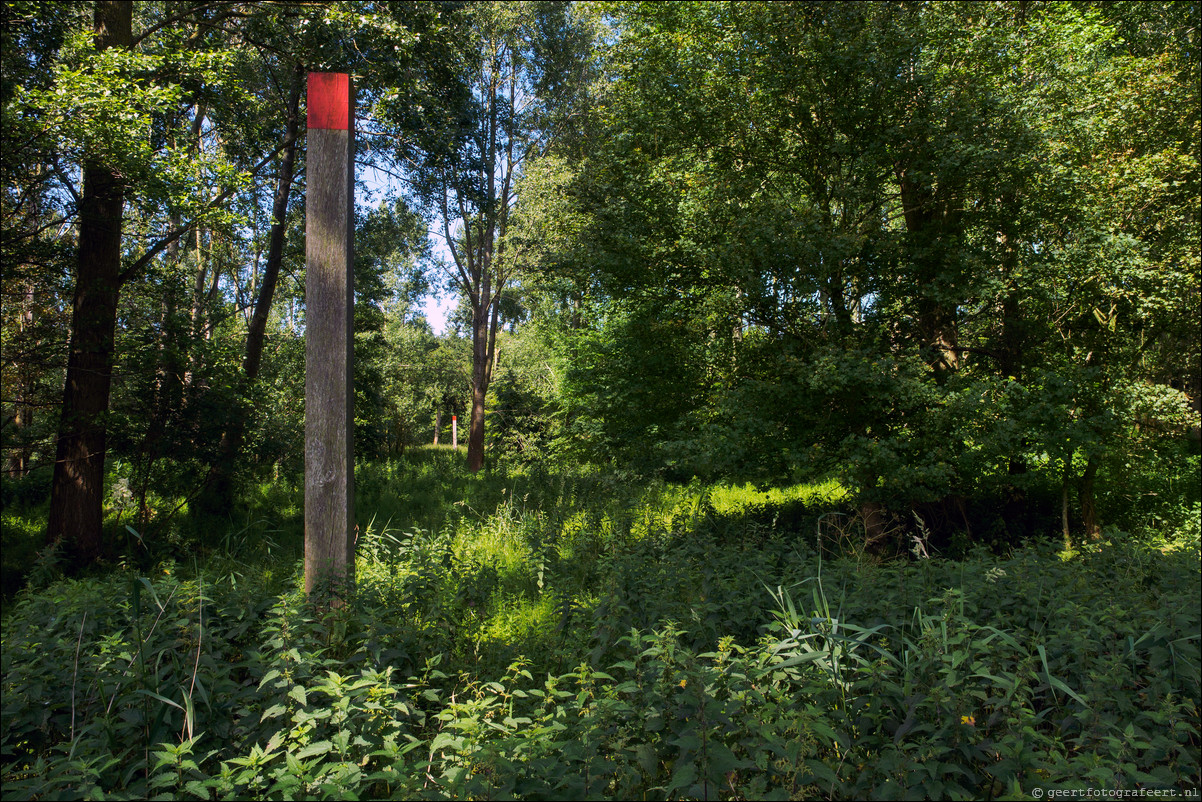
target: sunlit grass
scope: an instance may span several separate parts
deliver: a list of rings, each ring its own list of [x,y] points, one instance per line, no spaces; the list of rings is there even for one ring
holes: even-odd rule
[[[799,502],[812,506],[834,505],[846,501],[848,497],[847,489],[836,480],[831,479],[818,483],[801,483],[780,487],[771,487],[761,490],[752,484],[736,485],[717,484],[709,492],[709,501],[716,513],[726,515],[757,511]]]
[[[815,520],[854,509],[837,482],[767,486],[624,480],[589,469],[558,475],[500,471],[471,476],[455,457],[429,449],[397,462],[361,465],[356,591],[341,608],[305,604],[297,540],[299,486],[280,480],[255,488],[231,517],[211,522],[204,549],[145,568],[129,565],[85,580],[45,581],[25,593],[4,631],[6,749],[21,759],[5,768],[5,785],[60,796],[143,794],[167,786],[176,795],[286,796],[297,780],[361,797],[494,797],[500,786],[523,798],[661,796],[682,765],[738,798],[797,795],[865,798],[891,782],[922,783],[931,755],[957,772],[936,777],[947,795],[970,798],[1001,774],[1007,795],[1029,791],[1036,766],[1045,785],[1071,782],[1085,771],[1107,771],[1117,783],[1129,763],[1157,782],[1178,781],[1182,766],[1196,764],[1197,654],[1197,526],[1182,525],[1135,537],[1117,530],[1061,556],[1055,536],[998,553],[977,545],[962,560],[898,558],[869,562],[814,547]],[[188,723],[205,732],[195,768],[178,773],[169,760],[189,754]],[[1160,753],[1126,751],[1127,738],[1106,740],[1111,727],[1135,727]],[[563,791],[557,781],[591,775],[591,791]],[[110,753],[125,761],[121,772],[101,768]],[[1177,508],[1157,513],[1176,522],[1186,514]]]

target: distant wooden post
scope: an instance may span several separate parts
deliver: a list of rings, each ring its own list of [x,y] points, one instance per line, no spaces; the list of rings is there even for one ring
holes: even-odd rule
[[[457,449],[457,415],[452,415],[452,443],[453,449]]]
[[[352,384],[354,153],[353,86],[347,73],[310,73],[308,77],[308,111],[306,197],[306,362],[305,433],[305,590],[310,593],[320,578],[354,582],[354,550],[353,397]]]

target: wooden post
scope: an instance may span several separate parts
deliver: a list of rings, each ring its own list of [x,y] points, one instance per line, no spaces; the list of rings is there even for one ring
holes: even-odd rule
[[[452,443],[453,449],[457,449],[458,444],[457,441],[457,415],[452,415]]]
[[[305,590],[310,593],[322,577],[346,583],[354,581],[354,548],[353,401],[352,382],[354,174],[353,86],[347,73],[310,73],[308,77],[308,112],[306,194],[306,344],[305,453]]]

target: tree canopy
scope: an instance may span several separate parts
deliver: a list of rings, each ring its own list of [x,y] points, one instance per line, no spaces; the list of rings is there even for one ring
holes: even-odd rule
[[[50,539],[77,538],[83,561],[100,554],[106,455],[132,466],[143,528],[157,516],[153,497],[182,494],[202,510],[228,509],[238,484],[266,470],[297,469],[304,319],[302,74],[312,69],[353,71],[360,90],[361,185],[374,199],[358,211],[356,433],[359,454],[383,457],[440,437],[449,415],[464,415],[470,468],[480,470],[485,457],[605,462],[646,475],[771,479],[839,474],[866,507],[951,509],[969,498],[995,498],[1013,538],[1030,531],[1034,487],[1056,486],[1060,527],[1099,532],[1098,471],[1111,483],[1157,438],[1197,426],[1199,387],[1199,74],[1197,5],[1183,3],[1122,4],[492,3],[5,3],[3,20],[4,444],[9,475],[56,471]],[[435,333],[418,311],[425,292],[442,285],[462,299],[460,332]],[[392,175],[398,196],[379,198],[379,175]]]
[[[1009,799],[1078,794],[1091,783],[1120,795],[1186,797],[1199,783],[1202,509],[1202,65],[1199,2],[906,2],[522,0],[2,0],[0,13],[0,780],[12,799]],[[311,74],[341,73],[354,88],[353,130],[307,130]],[[311,488],[337,487],[338,520],[319,528]],[[338,391],[307,396],[307,370]],[[353,168],[354,216],[339,198]]]

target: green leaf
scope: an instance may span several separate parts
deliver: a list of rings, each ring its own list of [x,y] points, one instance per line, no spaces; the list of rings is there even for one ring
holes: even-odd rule
[[[654,776],[657,772],[659,762],[658,755],[655,749],[649,744],[644,743],[632,747],[635,753],[637,763],[644,774],[648,776]]]
[[[432,754],[444,749],[448,749],[454,752],[458,752],[462,747],[463,741],[462,737],[455,736],[449,733],[444,732],[438,734],[431,743],[429,749]]]
[[[184,711],[184,707],[178,703],[155,692],[145,689],[140,688],[135,690],[136,692],[165,703],[182,711]]]
[[[304,747],[296,754],[297,759],[303,760],[307,758],[326,754],[334,747],[330,740],[321,740]]]
[[[805,759],[805,765],[814,778],[829,783],[832,788],[838,786],[840,781],[837,775],[827,764],[820,760],[816,759]]]
[[[211,795],[211,789],[203,782],[196,780],[190,780],[185,783],[185,790],[190,794],[200,799],[209,799]]]
[[[690,761],[683,764],[676,768],[669,784],[665,790],[665,796],[670,798],[674,791],[691,785],[697,777],[697,771],[694,763]]]
[[[276,704],[267,709],[261,714],[261,718],[265,720],[285,714],[287,712],[287,708],[282,704]]]

